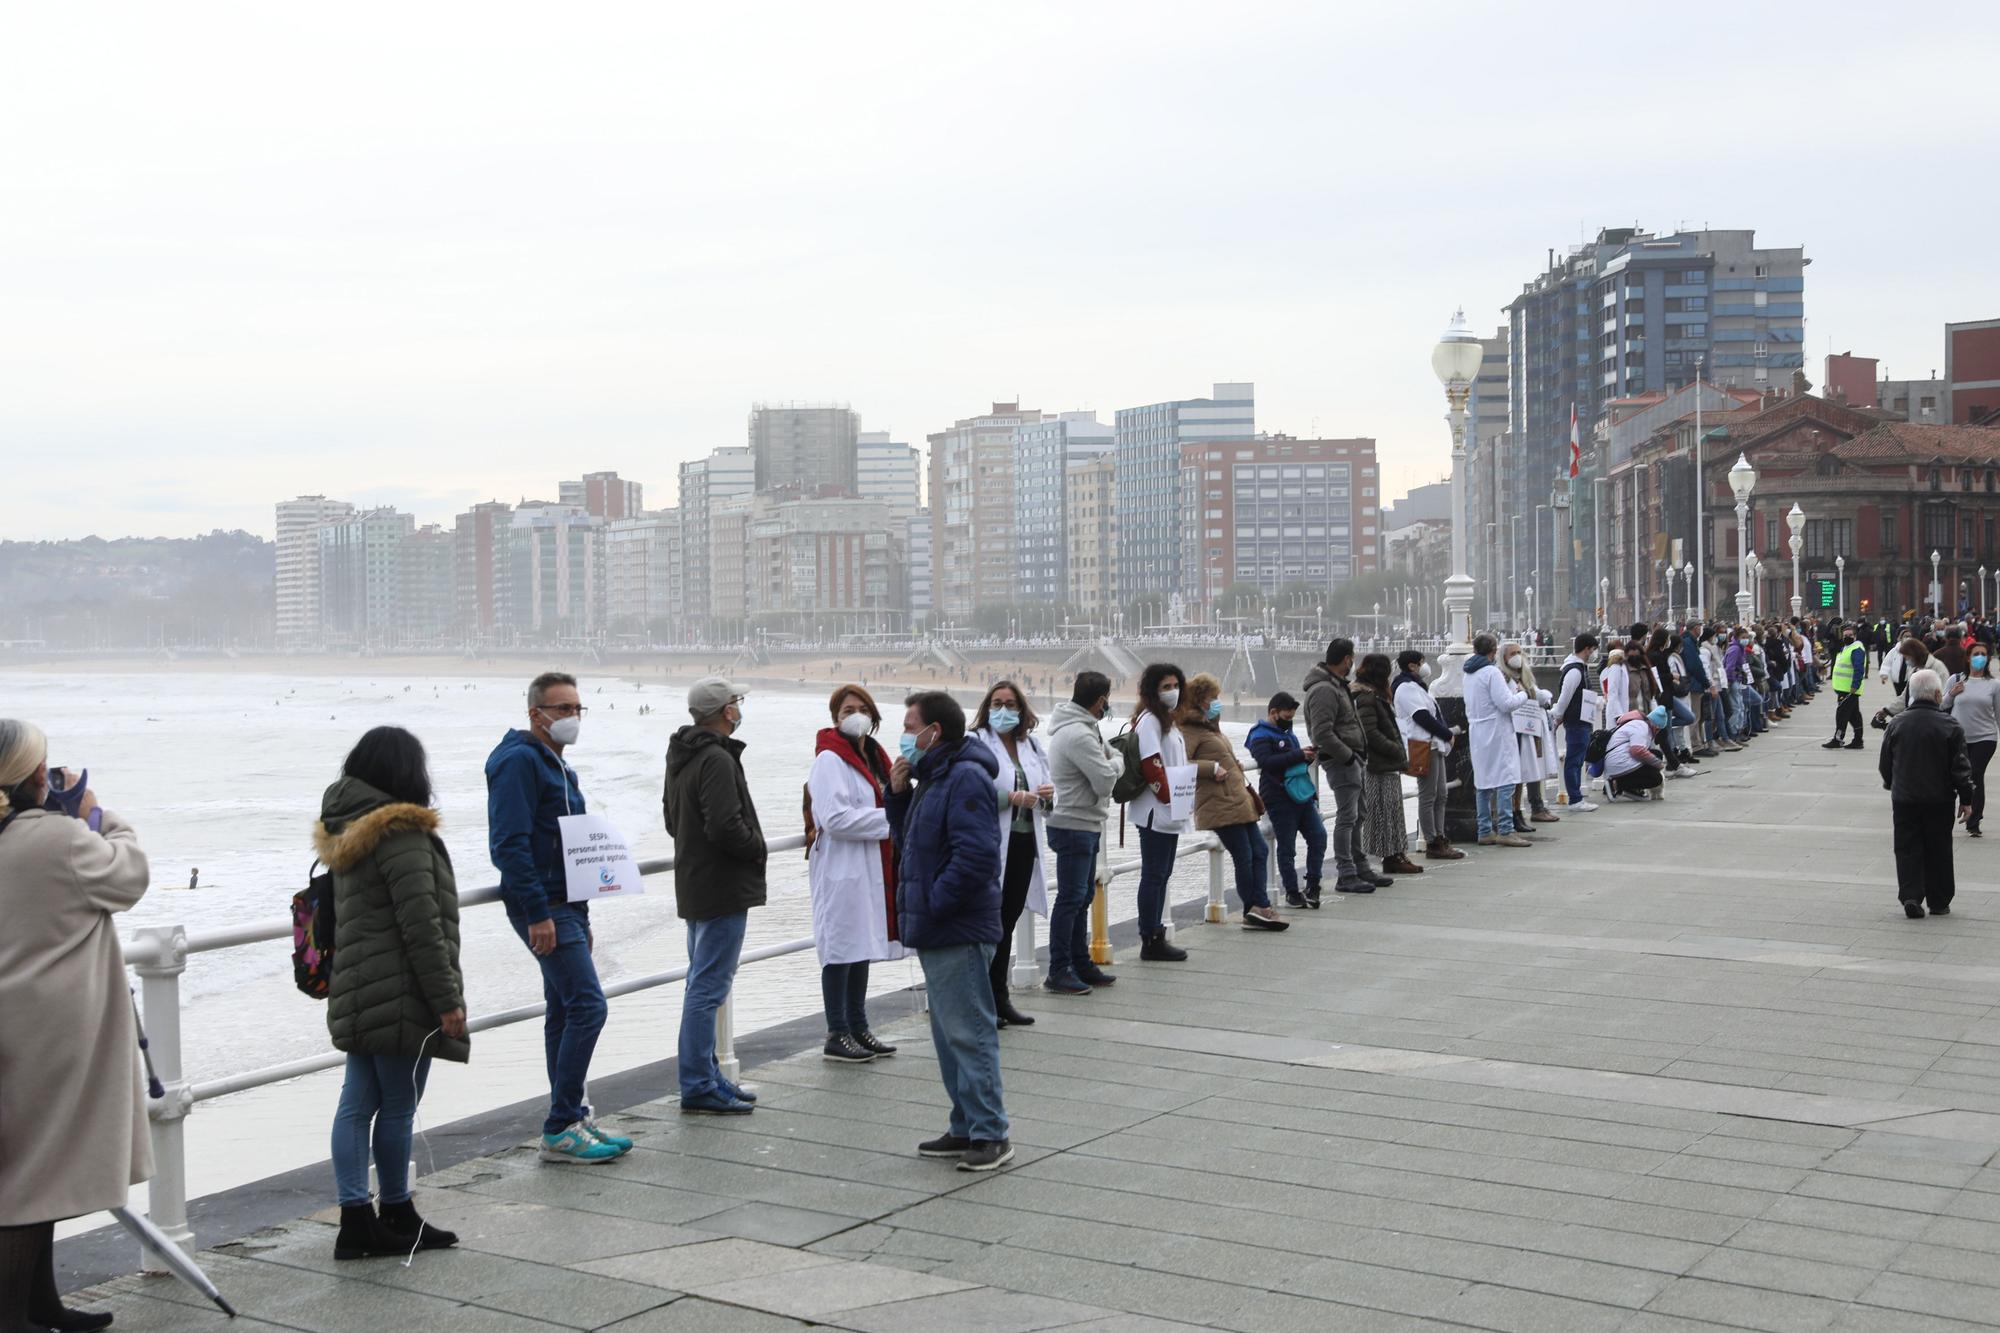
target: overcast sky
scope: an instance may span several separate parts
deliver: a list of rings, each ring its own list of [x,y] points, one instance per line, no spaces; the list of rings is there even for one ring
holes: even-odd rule
[[[629,5],[175,3],[14,5],[0,27],[0,537],[187,534],[222,526],[270,533],[273,501],[306,491],[403,507],[440,522],[475,499],[554,495],[557,478],[614,468],[671,503],[678,462],[743,438],[752,401],[841,401],[910,443],[998,399],[1098,411],[1205,393],[1214,380],[1254,380],[1261,429],[1378,438],[1391,493],[1446,473],[1449,447],[1429,349],[1459,302],[1483,334],[1555,247],[1604,225],[1754,227],[1765,244],[1806,245],[1809,376],[1829,348],[1877,355],[1897,377],[1942,372],[1942,323],[2000,315],[2000,117],[1994,105],[2000,10],[1990,4],[1683,4],[1655,13],[1565,4],[1402,6],[1129,3]]]

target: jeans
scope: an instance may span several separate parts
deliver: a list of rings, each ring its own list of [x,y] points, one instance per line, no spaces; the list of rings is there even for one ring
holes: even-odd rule
[[[550,917],[557,929],[557,947],[547,956],[535,956],[542,973],[545,1003],[545,1055],[551,1090],[550,1110],[542,1132],[557,1135],[585,1116],[586,1082],[592,1055],[607,1016],[607,1005],[591,955],[588,916],[571,905],[553,905]],[[528,937],[528,922],[509,908],[509,922],[525,943]]]
[[[1954,802],[1892,802],[1893,847],[1898,883],[1898,897],[1901,902],[1924,902],[1933,909],[1951,904],[1955,891],[1952,839],[1955,811]]]
[[[410,1200],[409,1169],[413,1122],[431,1062],[428,1055],[420,1059],[348,1053],[343,1087],[332,1130],[331,1151],[338,1201],[343,1207],[370,1203],[368,1175],[371,1143],[379,1180],[381,1203],[396,1204]]]
[[[1477,833],[1480,839],[1509,832],[1512,828],[1511,799],[1513,788],[1509,787],[1476,788]]]
[[[1236,890],[1245,910],[1270,907],[1266,885],[1268,869],[1268,848],[1259,825],[1255,821],[1220,827],[1214,830],[1218,841],[1229,854],[1234,865]]]
[[[1163,833],[1142,826],[1138,829],[1141,855],[1141,869],[1137,892],[1137,911],[1142,938],[1150,938],[1164,934],[1163,918],[1168,880],[1173,870],[1178,840],[1177,834]]]
[[[1329,783],[1335,799],[1336,811],[1331,840],[1337,878],[1343,880],[1359,877],[1363,858],[1360,848],[1360,825],[1363,796],[1363,763],[1358,758],[1345,765],[1330,766],[1327,770]]]
[[[1703,700],[1703,710],[1707,720],[1708,736],[1711,741],[1733,742],[1734,735],[1726,693],[1718,696],[1705,696]]]
[[[678,1050],[680,1092],[683,1100],[709,1096],[733,1096],[716,1060],[716,1014],[730,994],[747,926],[747,910],[704,921],[687,922],[689,970],[685,984]]]
[[[858,1034],[869,1030],[865,1008],[871,964],[863,960],[849,963],[822,965],[822,993],[829,1034]]]
[[[996,947],[991,944],[965,944],[917,951],[925,980],[933,1042],[940,1073],[952,1106],[947,1133],[979,1142],[1006,1140],[1010,1128],[1003,1104],[996,1007],[988,973]]]
[[[1046,829],[1047,841],[1056,858],[1057,893],[1049,915],[1049,977],[1056,978],[1090,962],[1088,942],[1089,910],[1095,894],[1095,866],[1101,833],[1053,826]]]
[[[1299,803],[1281,795],[1269,805],[1268,810],[1277,844],[1277,866],[1282,884],[1288,892],[1298,892],[1300,887],[1295,857],[1297,835],[1303,833],[1306,844],[1306,886],[1314,888],[1320,887],[1327,842],[1327,833],[1317,802]]]
[[[1582,781],[1586,754],[1593,731],[1588,722],[1567,722],[1563,723],[1564,733],[1564,751],[1563,774],[1564,788],[1570,804],[1574,805],[1584,801]]]

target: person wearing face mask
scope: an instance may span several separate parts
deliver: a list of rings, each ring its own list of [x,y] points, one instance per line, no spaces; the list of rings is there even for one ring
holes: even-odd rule
[[[576,775],[562,755],[578,741],[584,712],[574,676],[550,671],[532,680],[527,693],[527,730],[510,729],[486,761],[489,855],[501,878],[500,890],[510,924],[528,947],[541,969],[546,1005],[545,1041],[551,1103],[542,1130],[541,1160],[552,1163],[603,1163],[623,1154],[631,1141],[601,1131],[584,1100],[589,1064],[609,1012],[593,959],[588,903],[569,903],[559,818],[588,812]]]
[[[1863,749],[1863,728],[1860,700],[1866,672],[1866,648],[1857,642],[1851,627],[1844,632],[1841,645],[1830,661],[1829,683],[1836,696],[1835,731],[1833,738],[1821,746],[1827,749],[1846,748]],[[1853,739],[1844,743],[1842,738],[1851,726]]]
[[[1243,928],[1252,930],[1281,931],[1289,926],[1270,905],[1266,889],[1268,849],[1257,824],[1261,811],[1233,747],[1219,726],[1222,710],[1220,681],[1209,673],[1198,673],[1188,683],[1175,719],[1191,762],[1197,769],[1194,822],[1198,829],[1213,832],[1230,857],[1234,868],[1236,889],[1243,908]]]
[[[1033,734],[1039,721],[1021,690],[1010,680],[999,681],[989,689],[974,718],[973,735],[991,751],[997,763],[996,800],[1003,850],[1000,878],[1000,941],[989,969],[999,1027],[1032,1025],[1035,1020],[1011,1004],[1010,973],[1015,928],[1025,908],[1045,917],[1048,912],[1045,876],[1041,853],[1046,811],[1056,796],[1045,752]]]
[[[1279,872],[1288,907],[1315,910],[1321,908],[1322,876],[1327,837],[1317,800],[1318,785],[1312,766],[1316,751],[1300,742],[1294,731],[1299,700],[1282,690],[1268,701],[1266,715],[1249,730],[1245,746],[1259,767],[1258,789],[1273,830]],[[1296,842],[1302,832],[1306,842],[1306,873],[1302,887],[1295,861]]]
[[[1354,643],[1341,637],[1330,642],[1323,662],[1309,671],[1305,679],[1305,711],[1310,738],[1335,799],[1335,818],[1331,841],[1337,876],[1336,893],[1371,893],[1394,882],[1391,877],[1374,872],[1361,845],[1365,774],[1365,739],[1347,680],[1355,662]]]
[[[1363,850],[1380,857],[1382,870],[1387,875],[1423,874],[1423,868],[1410,860],[1403,808],[1402,774],[1409,762],[1407,746],[1401,733],[1391,695],[1391,665],[1387,654],[1372,653],[1365,656],[1356,669],[1353,698],[1363,731],[1365,744]]]
[[[1520,752],[1516,737],[1515,716],[1541,707],[1535,696],[1526,695],[1495,662],[1500,645],[1493,633],[1483,632],[1474,637],[1473,652],[1465,661],[1464,683],[1480,845],[1521,848],[1535,845],[1512,830],[1511,801],[1514,788],[1520,784]]]
[[[1438,707],[1427,686],[1433,670],[1419,650],[1407,647],[1396,656],[1399,673],[1392,684],[1392,698],[1399,730],[1414,767],[1418,744],[1427,745],[1430,752],[1425,770],[1417,779],[1418,828],[1425,845],[1426,860],[1461,860],[1466,855],[1452,846],[1448,840],[1447,807],[1449,784],[1447,759],[1459,738],[1442,720]]]
[[[689,687],[688,709],[693,721],[676,732],[668,746],[663,804],[665,824],[674,844],[674,881],[678,915],[687,922],[688,973],[685,981],[678,1049],[681,1112],[738,1116],[754,1110],[754,1102],[723,1074],[716,1059],[715,1014],[728,999],[740,957],[750,909],[765,905],[768,850],[742,765],[744,743],[735,736],[742,726],[744,689],[721,677],[706,677]]]
[[[1131,722],[1146,786],[1129,803],[1130,820],[1140,834],[1141,870],[1137,888],[1137,909],[1142,942],[1141,961],[1185,961],[1187,952],[1168,942],[1165,935],[1165,898],[1184,821],[1172,818],[1167,770],[1187,764],[1184,740],[1172,720],[1181,700],[1183,675],[1177,665],[1154,662],[1143,670],[1137,686],[1138,700]]]
[[[1970,837],[1980,837],[1985,797],[1984,777],[2000,739],[2000,682],[1992,673],[1990,650],[1983,642],[1975,641],[1968,651],[1968,667],[1965,675],[1955,679],[1946,691],[1944,710],[1959,722],[1963,730],[1973,778],[1974,792],[1965,826]]]
[[[1551,694],[1541,689],[1520,645],[1503,645],[1502,662],[1510,680],[1538,705],[1534,710],[1517,713],[1514,722],[1522,781],[1513,794],[1511,805],[1512,831],[1521,837],[1537,833],[1532,825],[1559,822],[1559,818],[1546,806],[1545,781],[1560,775],[1550,718]],[[1524,791],[1529,799],[1529,813],[1524,816],[1521,802]]]
[[[828,1062],[863,1063],[894,1054],[897,1048],[876,1038],[867,1023],[866,1001],[871,963],[905,956],[894,935],[894,858],[886,809],[891,760],[874,737],[881,721],[877,705],[864,686],[849,684],[838,687],[828,703],[834,726],[820,730],[807,782],[808,804],[814,828],[808,863],[814,939],[820,963],[828,1036],[822,1055]]]
[[[7,925],[0,933],[0,1328],[88,1330],[109,1326],[113,1316],[64,1309],[56,1285],[52,1258],[55,1222],[127,1205],[129,1188],[153,1175],[146,1101],[141,1089],[136,1026],[114,916],[136,905],[149,888],[149,865],[132,828],[85,790],[74,815],[46,808],[52,781],[43,733],[25,720],[0,719],[0,913]]]
[[[1572,651],[1561,664],[1559,688],[1551,712],[1552,720],[1559,720],[1563,734],[1563,756],[1561,769],[1568,810],[1573,813],[1591,813],[1600,807],[1586,798],[1583,788],[1583,770],[1599,701],[1588,682],[1588,659],[1600,643],[1594,634],[1583,632],[1575,637]]]
[[[1668,716],[1664,706],[1656,706],[1650,715],[1631,711],[1618,718],[1607,745],[1604,767],[1607,799],[1637,801],[1664,800],[1662,776],[1664,760],[1657,750],[1659,734],[1666,730]]]
[[[1104,740],[1099,725],[1110,707],[1110,681],[1102,672],[1084,671],[1077,676],[1070,700],[1056,706],[1049,725],[1049,770],[1055,793],[1054,809],[1045,818],[1048,843],[1056,858],[1057,895],[1049,917],[1049,967],[1044,989],[1062,995],[1087,995],[1093,988],[1112,985],[1117,978],[1092,962],[1088,945],[1089,913],[1095,894],[1096,863],[1110,796],[1123,768],[1120,759]]]

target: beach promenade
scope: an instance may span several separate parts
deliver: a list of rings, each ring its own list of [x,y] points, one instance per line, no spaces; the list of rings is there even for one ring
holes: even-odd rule
[[[665,1079],[607,1121],[639,1145],[625,1160],[595,1169],[538,1165],[524,1115],[515,1147],[457,1162],[419,1181],[419,1208],[463,1237],[459,1250],[336,1265],[326,1214],[264,1228],[201,1253],[201,1263],[243,1312],[237,1330],[780,1330],[814,1326],[856,1330],[1389,1330],[1942,1330],[2000,1325],[2000,841],[1957,842],[1960,894],[1952,917],[1906,922],[1894,901],[1887,800],[1875,776],[1876,753],[1824,752],[1830,700],[1651,803],[1567,817],[1531,850],[1488,850],[1368,897],[1336,898],[1280,936],[1182,922],[1185,965],[1141,964],[1123,948],[1117,986],[1080,1000],[1021,994],[1038,1025],[1002,1034],[1005,1087],[1019,1156],[1008,1170],[974,1177],[913,1153],[946,1119],[924,1019],[909,1013],[884,1025],[901,1054],[865,1067],[831,1067],[805,1045],[745,1070],[760,1109],[742,1120],[681,1117]],[[222,1317],[171,1279],[120,1276],[71,1300],[116,1312],[121,1331],[222,1328]],[[1131,914],[1130,878],[1113,898],[1114,918]]]

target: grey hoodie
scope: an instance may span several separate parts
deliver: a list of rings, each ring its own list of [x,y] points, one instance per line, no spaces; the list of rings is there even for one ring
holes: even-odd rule
[[[1107,813],[1107,800],[1122,770],[1122,761],[1103,739],[1096,719],[1086,708],[1067,700],[1055,708],[1048,727],[1051,780],[1056,790],[1055,810],[1045,818],[1047,826],[1098,833],[1103,828]]]

